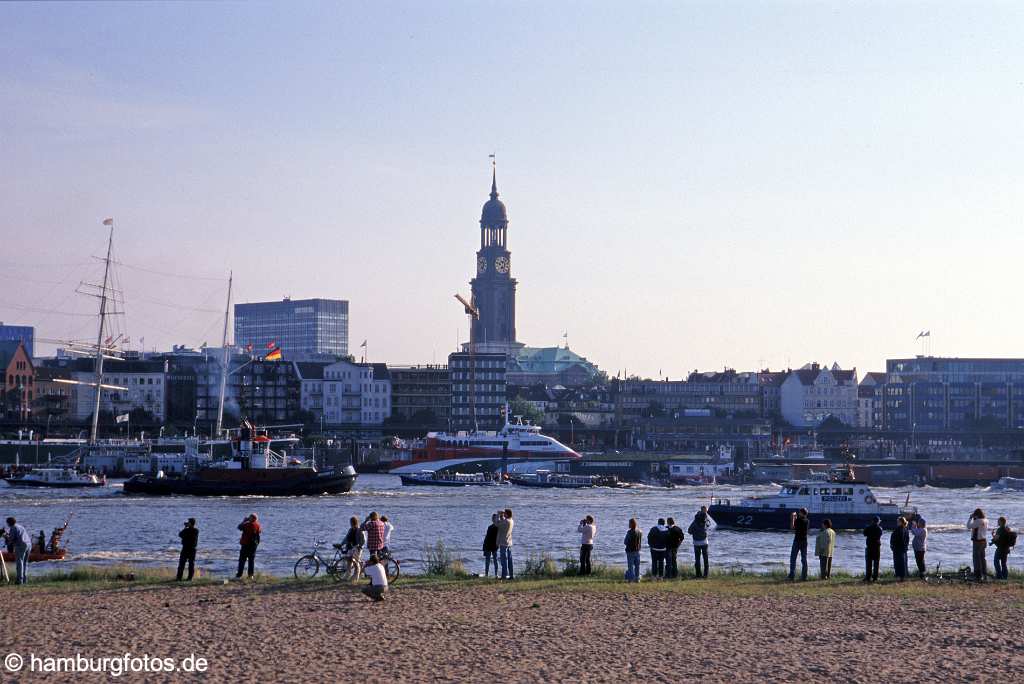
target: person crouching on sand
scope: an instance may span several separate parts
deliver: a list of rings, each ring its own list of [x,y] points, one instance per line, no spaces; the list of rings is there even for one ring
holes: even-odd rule
[[[816,538],[815,555],[819,558],[820,570],[820,579],[825,580],[830,579],[831,566],[835,543],[836,534],[834,530],[830,519],[826,519],[822,521],[821,528]]]
[[[628,530],[625,536],[624,541],[627,564],[627,569],[625,575],[626,581],[636,583],[640,581],[640,555],[643,538],[643,534],[635,518],[630,518],[628,525]]]
[[[362,593],[369,597],[376,602],[384,601],[384,595],[388,590],[388,581],[384,567],[379,561],[377,555],[371,554],[364,569],[364,575],[370,580],[370,584],[362,589]]]
[[[261,527],[258,521],[257,515],[253,512],[238,525],[238,530],[242,533],[240,539],[240,551],[236,579],[242,579],[243,571],[247,563],[247,575],[250,580],[254,577],[255,554],[260,541]]]

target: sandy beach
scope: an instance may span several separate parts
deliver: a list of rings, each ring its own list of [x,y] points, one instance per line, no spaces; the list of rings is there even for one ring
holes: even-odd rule
[[[772,580],[738,583],[716,579],[631,587],[616,582],[544,581],[504,584],[474,581],[400,583],[383,604],[371,603],[354,588],[321,583],[272,582],[267,584],[114,586],[81,590],[60,586],[0,592],[4,604],[0,641],[4,652],[43,657],[144,655],[180,659],[193,653],[209,660],[209,680],[301,682],[353,673],[359,680],[438,681],[676,681],[698,677],[706,681],[997,681],[1024,665],[1024,589],[1019,585],[929,587],[916,584],[864,587],[851,583],[833,587],[782,584]],[[121,680],[178,681],[196,674],[125,674]],[[19,681],[59,681],[68,675],[23,672]],[[86,675],[86,681],[110,681],[105,675]]]

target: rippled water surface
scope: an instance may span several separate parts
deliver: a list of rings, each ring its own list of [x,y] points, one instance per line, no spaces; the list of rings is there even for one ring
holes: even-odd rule
[[[315,536],[339,542],[352,514],[362,517],[375,510],[387,515],[396,526],[391,546],[409,571],[417,571],[424,546],[441,540],[474,571],[482,571],[481,542],[492,511],[512,507],[515,521],[514,552],[518,564],[532,553],[548,552],[557,559],[578,552],[577,522],[586,514],[594,515],[598,528],[594,561],[624,565],[622,540],[629,517],[637,517],[645,531],[660,517],[674,516],[684,529],[699,506],[713,496],[736,500],[745,495],[775,492],[772,486],[676,488],[563,490],[510,487],[471,487],[459,488],[403,487],[396,475],[361,475],[353,492],[339,496],[280,498],[126,497],[117,481],[110,487],[84,492],[23,490],[0,485],[0,514],[17,516],[34,534],[60,525],[68,513],[74,515],[67,537],[70,561],[62,564],[123,562],[175,565],[179,546],[177,534],[186,518],[196,517],[200,531],[199,565],[217,574],[232,573],[238,547],[237,525],[250,511],[258,514],[265,529],[257,558],[260,569],[276,574],[289,574],[296,558],[310,549]],[[964,526],[971,511],[980,506],[992,521],[1004,514],[1014,527],[1024,519],[1024,492],[998,492],[980,488],[960,490],[915,487],[902,489],[874,488],[880,500],[904,501],[908,492],[930,527],[928,566],[958,567],[970,562],[970,541]],[[712,566],[763,571],[787,567],[791,537],[787,533],[719,530],[711,539]],[[863,540],[859,532],[839,532],[834,568],[862,572]],[[892,568],[887,545],[883,547],[883,567]],[[687,541],[679,560],[691,558]],[[1011,567],[1020,565],[1011,553]],[[809,557],[813,574],[817,562]]]

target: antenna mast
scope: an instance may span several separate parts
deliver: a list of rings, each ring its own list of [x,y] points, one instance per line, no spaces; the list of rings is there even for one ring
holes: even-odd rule
[[[222,368],[220,382],[219,401],[215,437],[219,438],[222,432],[224,404],[229,361],[229,351],[227,341],[229,316],[233,278],[233,271],[229,273],[229,283],[226,308],[225,309],[222,345],[223,349]]]
[[[106,313],[107,297],[112,248],[113,218],[104,221],[110,228],[108,239],[108,247],[105,260],[104,277],[100,293],[99,326],[96,347],[95,374],[95,397],[90,438],[90,444],[94,445],[97,441],[98,429],[98,422],[101,399],[104,353],[103,346],[103,338],[106,320]]]

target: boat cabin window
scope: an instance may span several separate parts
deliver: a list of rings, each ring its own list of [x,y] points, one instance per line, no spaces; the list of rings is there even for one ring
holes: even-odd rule
[[[808,488],[806,487],[804,487],[800,489],[799,494],[802,495],[807,495],[808,493]]]
[[[852,495],[853,493],[853,489],[852,487],[850,488],[846,488],[845,493],[848,495]]]

